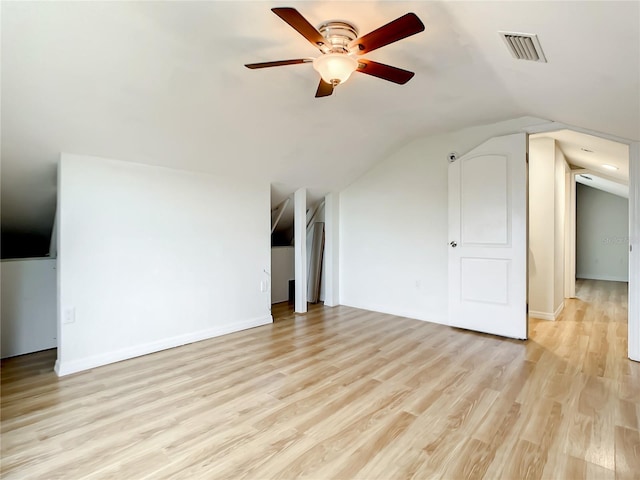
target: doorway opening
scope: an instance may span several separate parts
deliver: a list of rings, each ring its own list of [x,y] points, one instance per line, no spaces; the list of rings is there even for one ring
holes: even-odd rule
[[[323,195],[306,194],[302,196],[304,205],[296,205],[296,201],[301,202],[301,198],[281,185],[271,185],[271,294],[272,316],[280,318],[284,312],[291,313],[296,305],[296,291],[300,294],[300,289],[296,289],[296,283],[301,271],[304,279],[302,295],[304,299],[302,307],[324,302],[325,273],[324,262],[325,232],[325,199]],[[304,245],[300,252],[296,252],[296,222],[300,222],[302,233],[301,237]],[[307,309],[295,308],[300,314]]]
[[[600,137],[567,129],[529,135],[529,253],[528,286],[529,317],[544,320],[570,319],[580,308],[580,302],[610,294],[623,303],[610,318],[624,323],[627,331],[629,301],[628,292],[630,262],[629,253],[630,238],[629,231],[629,145]]]
[[[272,187],[271,198],[272,207],[271,212],[271,305],[295,301],[293,290],[295,274],[294,236],[293,231],[293,199],[289,196],[282,197]]]

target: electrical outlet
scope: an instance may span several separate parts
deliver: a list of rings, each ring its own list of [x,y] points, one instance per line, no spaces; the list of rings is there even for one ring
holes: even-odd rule
[[[75,323],[75,307],[71,307],[73,308],[69,308],[65,309],[64,313],[63,324],[70,324]]]

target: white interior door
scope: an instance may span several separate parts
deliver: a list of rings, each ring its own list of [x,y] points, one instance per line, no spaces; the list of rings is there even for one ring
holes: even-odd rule
[[[449,321],[452,326],[519,339],[527,339],[527,166],[526,162],[527,138],[525,133],[492,138],[449,165]]]

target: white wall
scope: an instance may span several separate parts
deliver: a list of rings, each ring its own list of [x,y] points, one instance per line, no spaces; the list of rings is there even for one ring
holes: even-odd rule
[[[295,279],[295,255],[293,246],[275,246],[271,248],[271,269],[272,273],[271,288],[271,304],[288,301],[289,295],[289,281]]]
[[[528,300],[530,314],[536,317],[553,318],[554,306],[554,195],[555,160],[555,141],[551,138],[532,138],[529,142],[529,258],[528,270],[529,274]]]
[[[31,259],[11,260],[2,261],[1,266],[1,357],[6,358],[56,347],[56,260],[48,258],[35,258]]]
[[[270,293],[262,290],[270,270],[269,183],[259,179],[221,177],[105,159],[63,154],[59,164],[58,209],[59,337],[57,373],[65,374],[183,344],[271,322],[269,311]]]
[[[565,298],[575,298],[575,208],[576,183],[574,177],[568,164],[565,166],[565,207],[564,216],[565,220],[564,231],[565,238],[564,247],[564,276],[564,294]]]
[[[628,281],[629,249],[629,206],[628,199],[583,185],[577,184],[576,229],[576,274],[577,278],[581,278],[620,281]]]
[[[325,198],[325,249],[323,263],[323,278],[321,296],[324,302],[325,306],[336,306],[340,304],[339,297],[339,194],[335,193],[330,193]]]
[[[556,317],[564,306],[565,290],[565,284],[564,280],[565,270],[565,224],[566,196],[565,192],[566,188],[566,177],[569,167],[565,157],[559,146],[555,142],[554,157],[554,283],[554,291],[553,312]]]
[[[553,138],[544,137],[540,138],[530,138],[529,147],[529,282],[528,294],[529,315],[538,318],[553,320],[558,316],[564,305],[565,236],[566,184],[566,173],[568,166],[565,157]]]
[[[306,244],[307,196],[306,188],[300,188],[294,192],[294,241],[295,263],[295,313],[307,313],[307,261]]]
[[[463,154],[492,137],[516,132],[540,120],[525,118],[461,130],[456,132],[420,139],[411,142],[384,160],[340,193],[339,212],[340,304],[440,323],[448,323],[447,287],[448,269],[448,194],[447,189],[448,169],[447,154],[453,151]]]

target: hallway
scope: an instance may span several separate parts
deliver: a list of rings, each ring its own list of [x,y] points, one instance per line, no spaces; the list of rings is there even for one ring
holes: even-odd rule
[[[620,362],[627,362],[627,327],[628,283],[618,282],[577,279],[576,284],[576,299],[565,299],[565,307],[556,322],[529,318],[529,333],[531,341],[552,352],[567,362],[569,371],[579,372],[600,377],[617,378]]]

